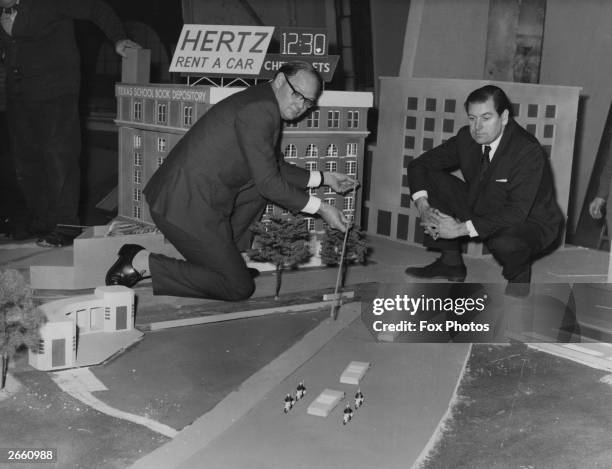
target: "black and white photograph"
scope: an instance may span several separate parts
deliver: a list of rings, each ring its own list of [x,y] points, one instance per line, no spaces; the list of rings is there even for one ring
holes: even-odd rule
[[[612,190],[612,33],[612,1],[583,0],[0,0],[0,468],[98,469],[579,469],[612,467]]]

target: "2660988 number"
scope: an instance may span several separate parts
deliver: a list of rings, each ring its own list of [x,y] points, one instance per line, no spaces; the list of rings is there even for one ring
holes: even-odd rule
[[[52,448],[29,449],[27,448],[8,448],[0,450],[0,462],[18,463],[21,462],[56,462],[56,449]]]

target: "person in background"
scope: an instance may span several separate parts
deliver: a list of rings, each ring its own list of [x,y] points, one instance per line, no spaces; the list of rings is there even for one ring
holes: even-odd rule
[[[75,37],[73,20],[78,19],[91,21],[99,27],[114,45],[117,53],[124,56],[127,48],[140,48],[138,44],[128,39],[121,22],[113,10],[101,0],[0,0],[0,47],[7,74],[6,82],[7,116],[10,139],[9,145],[16,171],[18,182],[26,202],[26,209],[14,223],[13,235],[16,240],[37,237],[39,246],[59,247],[71,244],[74,238],[80,232],[78,214],[80,186],[80,167],[81,133],[78,107],[80,76],[80,59]]]
[[[0,235],[10,236],[14,231],[14,221],[25,209],[25,205],[16,177],[14,164],[9,151],[9,136],[6,115],[6,97],[4,91],[4,84],[6,76],[6,68],[0,63],[0,107]]]
[[[612,180],[612,158],[608,155],[600,176],[596,195],[590,203],[589,206],[589,213],[593,219],[598,219],[602,218],[604,210],[607,204],[607,200],[610,193],[610,187]]]

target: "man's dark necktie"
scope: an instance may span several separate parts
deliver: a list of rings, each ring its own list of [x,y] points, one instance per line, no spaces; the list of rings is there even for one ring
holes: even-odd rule
[[[484,177],[489,168],[491,163],[489,158],[491,147],[487,145],[486,145],[483,152],[481,161],[480,170],[480,179],[481,181]]]

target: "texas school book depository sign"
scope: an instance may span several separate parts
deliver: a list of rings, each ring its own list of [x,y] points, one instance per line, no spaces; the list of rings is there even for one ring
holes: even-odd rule
[[[337,65],[338,55],[328,56],[328,30],[320,28],[279,28],[279,53],[269,54],[268,50],[275,28],[264,26],[238,26],[185,24],[183,28],[170,67],[170,71],[196,76],[227,76],[255,78],[271,78],[282,64],[291,60],[300,60],[310,62],[321,74],[325,81],[330,81]]]

